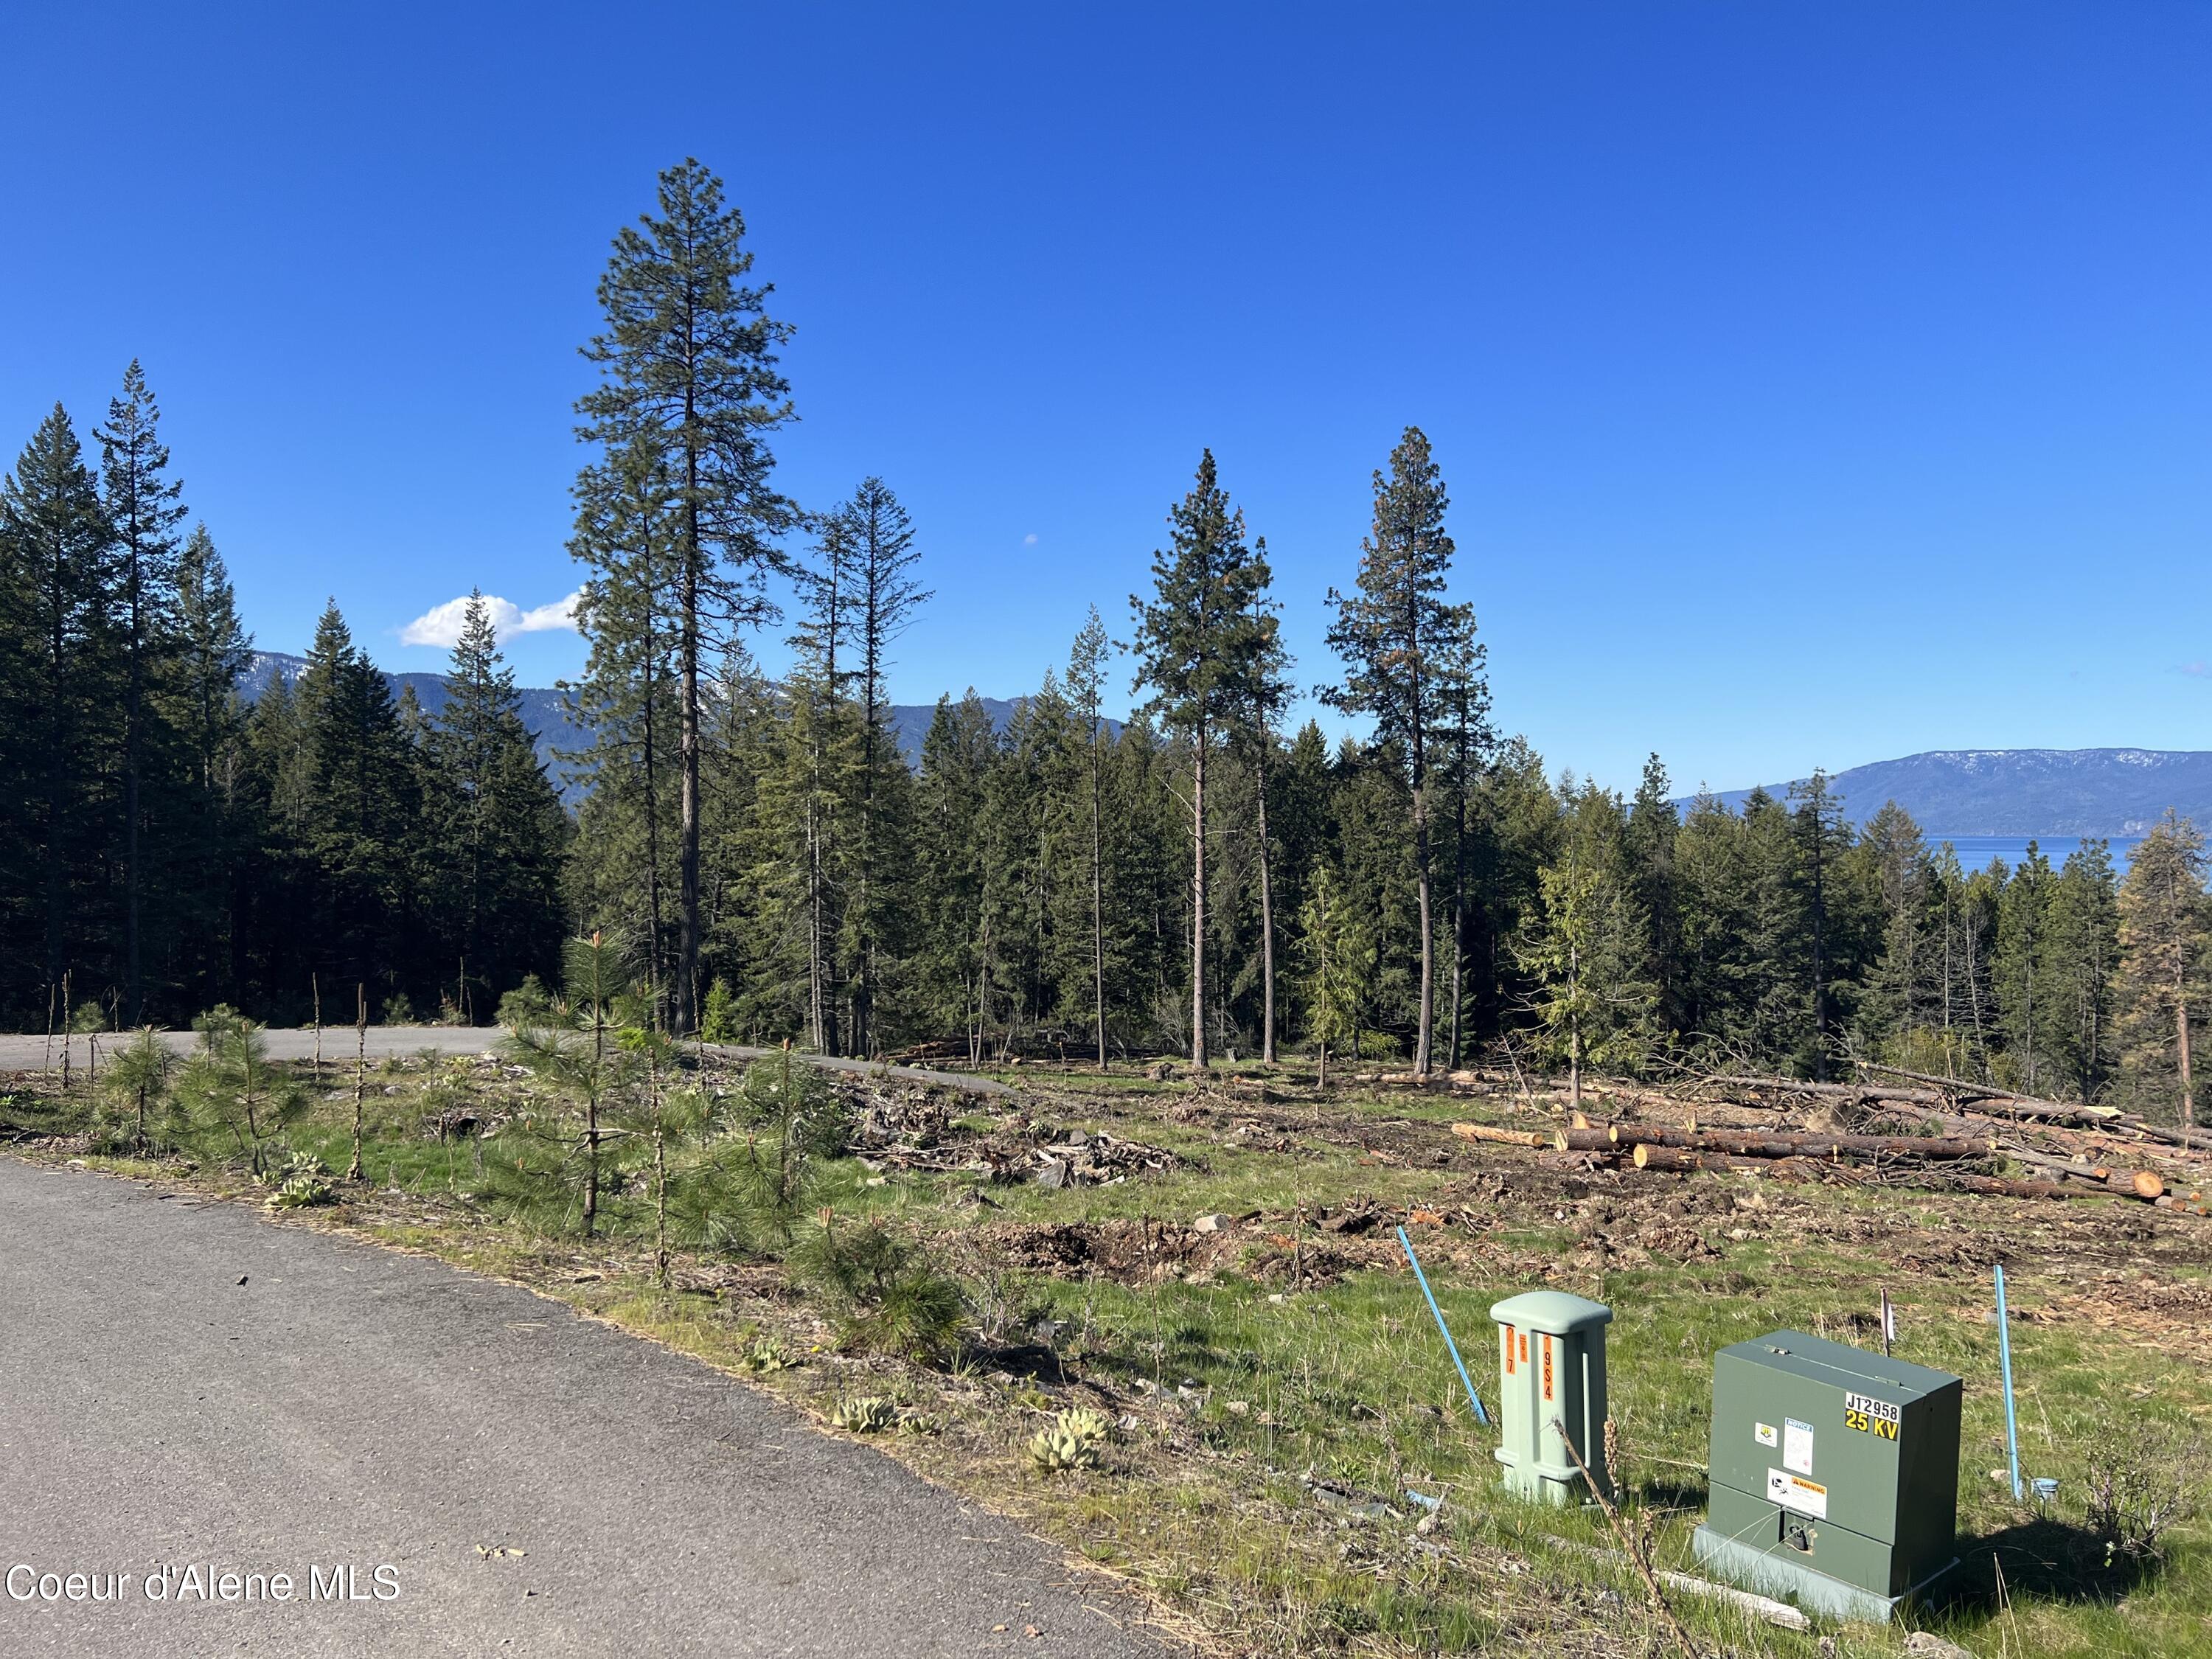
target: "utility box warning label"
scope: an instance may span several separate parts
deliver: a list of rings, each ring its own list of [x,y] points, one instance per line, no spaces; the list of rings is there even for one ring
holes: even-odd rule
[[[1796,1512],[1820,1519],[1827,1518],[1828,1487],[1784,1470],[1770,1468],[1767,1473],[1766,1495],[1769,1500]]]

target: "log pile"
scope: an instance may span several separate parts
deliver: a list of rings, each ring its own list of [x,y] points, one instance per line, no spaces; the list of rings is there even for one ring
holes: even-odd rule
[[[1463,1139],[1573,1154],[1589,1165],[1653,1172],[1755,1170],[1787,1179],[1843,1179],[2029,1198],[2113,1197],[2203,1212],[2207,1175],[2156,1136],[2136,1138],[2129,1115],[2109,1108],[2035,1100],[1996,1092],[1966,1091],[1964,1100],[1907,1078],[1911,1086],[1811,1084],[1783,1078],[1717,1079],[1738,1095],[1796,1096],[1832,1119],[1837,1107],[1914,1119],[1927,1133],[1887,1133],[1702,1124],[1686,1109],[1681,1123],[1595,1122],[1577,1112],[1565,1127],[1547,1133],[1466,1122],[1451,1126]]]

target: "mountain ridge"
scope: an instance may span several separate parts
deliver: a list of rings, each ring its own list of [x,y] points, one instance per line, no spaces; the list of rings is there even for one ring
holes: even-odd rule
[[[580,787],[568,780],[557,752],[576,752],[587,745],[588,733],[568,717],[560,690],[517,686],[524,725],[534,734],[537,753],[571,804],[582,794]],[[249,702],[256,700],[280,677],[287,685],[295,684],[307,665],[305,658],[293,653],[256,650],[238,680],[240,693]],[[922,744],[935,714],[935,705],[891,705],[890,726],[908,765],[919,766]],[[445,705],[445,677],[434,672],[382,671],[396,698],[403,689],[411,688],[425,713],[434,715]],[[1019,707],[1020,699],[977,698],[998,731],[1003,732]],[[1107,723],[1118,732],[1120,722]]]
[[[1860,826],[1893,799],[1931,836],[2030,836],[2121,838],[2146,835],[2169,807],[2202,824],[2212,825],[2212,751],[2176,751],[2117,747],[2079,750],[2027,749],[1942,749],[1862,765],[1829,775],[1830,786],[1843,798],[1844,817]],[[1721,803],[1739,811],[1753,789],[1713,792]],[[1790,783],[1761,786],[1770,794],[1786,799]]]
[[[1828,775],[1850,822],[1862,826],[1888,800],[1895,799],[1931,837],[1988,836],[2129,838],[2145,835],[2169,807],[2212,829],[2212,752],[2118,747],[2084,750],[1967,749],[1931,750],[1865,764]],[[518,687],[525,724],[535,734],[538,753],[572,804],[581,796],[580,786],[568,780],[556,752],[583,749],[588,735],[569,719],[557,689]],[[241,693],[252,702],[280,674],[289,684],[305,669],[305,659],[292,653],[257,651],[239,682]],[[917,765],[935,704],[892,705],[890,726],[909,765]],[[435,714],[445,703],[444,677],[429,672],[385,672],[395,692],[410,686],[426,713]],[[1020,699],[978,697],[997,730],[1003,732],[1020,706]],[[1753,788],[1712,792],[1730,810],[1740,811]],[[1760,785],[1769,793],[1785,799],[1792,784]],[[1684,796],[1676,804],[1686,809],[1697,796]]]

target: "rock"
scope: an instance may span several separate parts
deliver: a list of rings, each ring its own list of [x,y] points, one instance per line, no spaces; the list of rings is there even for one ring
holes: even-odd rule
[[[1231,1224],[1231,1218],[1225,1214],[1217,1212],[1199,1216],[1193,1224],[1195,1231],[1210,1233],[1227,1230]]]
[[[1071,1185],[1071,1170],[1066,1161],[1060,1158],[1047,1158],[1041,1165],[1034,1177],[1036,1184],[1050,1188],[1065,1188]]]

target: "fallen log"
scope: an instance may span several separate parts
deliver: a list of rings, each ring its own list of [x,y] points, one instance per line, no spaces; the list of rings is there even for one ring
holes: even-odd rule
[[[1452,1133],[1463,1139],[1543,1149],[1567,1150],[1563,1146],[1557,1146],[1554,1135],[1536,1132],[1508,1129],[1470,1122],[1455,1122],[1451,1125]]]
[[[1724,1170],[1747,1167],[1758,1167],[1768,1161],[1738,1158],[1725,1153],[1642,1143],[1633,1146],[1631,1162],[1636,1169],[1667,1171]]]
[[[1852,1175],[1850,1167],[1809,1158],[1757,1158],[1692,1149],[1639,1146],[1632,1149],[1626,1163],[1613,1167],[1661,1172],[1741,1172],[1789,1182],[1817,1182],[1837,1180]]]
[[[1993,1111],[2002,1115],[2071,1123],[2087,1127],[2120,1127],[2139,1134],[2187,1148],[2212,1149],[2212,1133],[2198,1130],[2185,1133],[2179,1128],[2153,1124],[2118,1108],[2021,1097],[2009,1090],[1860,1061],[1860,1069],[1929,1085],[1959,1098],[1971,1111]]]
[[[1948,1097],[1932,1091],[1866,1084],[1820,1083],[1785,1078],[1753,1076],[1723,1076],[1706,1079],[1701,1086],[1728,1087],[1767,1093],[1785,1093],[1854,1103],[1872,1101],[1886,1101],[1939,1108],[1949,1103]]]
[[[2050,1182],[1973,1175],[1946,1170],[1927,1172],[1926,1182],[1929,1185],[1990,1194],[2026,1197],[2092,1198],[2102,1195],[2116,1196],[2136,1201],[2160,1203],[2165,1194],[2146,1194],[2125,1178],[2118,1184],[2067,1181]]]
[[[1584,1127],[1554,1132],[1546,1143],[1559,1151],[1611,1152],[1619,1150],[1619,1145],[1612,1138],[1607,1129]]]
[[[2008,1095],[2011,1091],[2002,1088],[1876,1064],[1862,1060],[1857,1063],[1861,1070],[1928,1085],[1949,1095],[1960,1097],[1996,1097]]]
[[[1979,1097],[1973,1102],[1973,1110],[2000,1117],[2047,1121],[2089,1127],[2102,1127],[2125,1121],[2127,1115],[2118,1109],[2011,1096]]]
[[[2124,1169],[2100,1164],[2083,1164],[2024,1148],[2008,1146],[2000,1149],[2003,1157],[2034,1170],[2045,1170],[2081,1181],[2126,1195],[2155,1200],[2167,1190],[2163,1178],[2154,1172]]]
[[[2166,1126],[2151,1124],[2130,1115],[2120,1120],[2126,1127],[2138,1134],[2189,1150],[2212,1150],[2212,1133],[2203,1130],[2185,1131]]]
[[[1965,1159],[1989,1156],[1991,1141],[1913,1136],[1881,1136],[1708,1128],[1677,1129],[1668,1126],[1616,1124],[1603,1132],[1615,1146],[1644,1145],[1726,1152],[1745,1157],[1771,1158],[1790,1157],[1836,1158],[1847,1156],[1941,1159]]]
[[[1952,1188],[1984,1194],[2024,1197],[2042,1197],[2064,1199],[2096,1196],[2102,1189],[2070,1182],[2030,1181],[1946,1171],[1941,1185]]]

